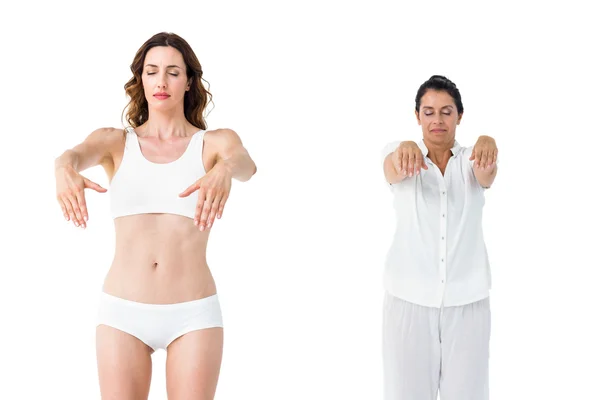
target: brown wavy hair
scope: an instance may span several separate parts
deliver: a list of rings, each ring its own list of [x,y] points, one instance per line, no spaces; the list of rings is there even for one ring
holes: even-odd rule
[[[187,79],[191,78],[190,89],[184,94],[184,113],[187,120],[195,126],[203,130],[207,129],[204,112],[209,102],[212,102],[212,96],[208,89],[203,85],[203,80],[210,87],[207,81],[203,79],[203,73],[201,65],[190,45],[181,37],[173,33],[162,32],[153,36],[144,43],[138,50],[130,67],[133,76],[124,86],[127,95],[130,99],[123,111],[122,116],[126,113],[126,120],[131,127],[137,127],[146,122],[149,116],[148,105],[144,92],[142,80],[143,65],[147,52],[152,48],[158,46],[169,46],[175,48],[182,54],[186,67]]]

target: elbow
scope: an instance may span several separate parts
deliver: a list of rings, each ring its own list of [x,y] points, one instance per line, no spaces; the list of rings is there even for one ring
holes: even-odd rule
[[[248,181],[256,174],[257,170],[256,164],[253,161],[251,166],[249,174],[242,180],[244,181]]]
[[[250,180],[256,173],[257,169],[256,165],[252,162],[248,169],[244,169],[244,172],[241,173],[239,177],[235,178],[241,182],[246,182]]]

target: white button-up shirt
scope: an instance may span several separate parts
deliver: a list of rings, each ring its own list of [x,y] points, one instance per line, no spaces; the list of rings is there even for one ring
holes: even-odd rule
[[[397,224],[392,244],[387,255],[384,276],[384,288],[392,295],[413,303],[429,307],[454,306],[467,304],[488,297],[491,286],[491,276],[482,227],[482,214],[484,203],[484,188],[478,183],[473,170],[473,161],[469,160],[473,147],[463,148],[455,141],[444,175],[436,165],[427,157],[428,151],[426,144],[422,141],[418,144],[429,170],[420,169],[420,175],[413,175],[396,184],[388,184],[392,192]],[[383,153],[384,158],[398,147],[401,142],[392,142],[385,147]]]

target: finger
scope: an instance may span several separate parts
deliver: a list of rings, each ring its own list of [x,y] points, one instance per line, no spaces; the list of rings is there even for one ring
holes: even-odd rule
[[[72,196],[68,195],[64,195],[64,201],[67,207],[67,210],[69,214],[69,220],[73,222],[75,226],[78,226],[78,222],[75,210],[75,208],[74,204],[75,200]]]
[[[85,188],[89,188],[102,193],[107,191],[108,190],[104,188],[98,184],[89,180],[90,179],[84,178],[84,182]]]
[[[69,215],[66,207],[61,197],[59,195],[57,198],[58,203],[61,208],[62,212],[65,219],[67,222],[69,219]]]
[[[194,220],[194,224],[199,227],[200,219],[200,218],[205,201],[206,197],[206,192],[204,188],[200,188],[198,198],[195,215]]]
[[[221,220],[224,209],[224,207],[228,198],[228,195],[224,195],[220,203],[218,212],[217,217],[219,220],[220,218]]]
[[[402,172],[405,176],[408,175],[408,164],[409,160],[408,156],[407,151],[406,149],[402,149],[401,160],[400,158],[401,164]]]
[[[218,194],[218,197],[217,195],[212,203],[212,204],[208,218],[207,223],[207,228],[211,228],[213,224],[218,211],[222,196]]]
[[[419,153],[415,151],[411,156],[411,157],[413,164],[412,174],[416,176],[419,172],[420,168],[420,164],[419,159],[418,160],[420,154]]]
[[[494,150],[489,150],[487,154],[487,167],[489,168],[492,166],[494,158]]]
[[[76,196],[76,200],[77,198],[79,208],[81,212],[82,218],[82,225],[85,230],[86,226],[86,222],[88,221],[88,214],[87,209],[84,192],[82,191],[81,193],[77,193]]]
[[[498,149],[496,149],[494,150],[493,159],[493,163],[496,164],[497,162]]]
[[[82,219],[81,216],[81,212],[79,208],[78,202],[76,198],[76,193],[75,195],[71,194],[68,195],[69,201],[70,201],[73,208],[74,216],[75,217],[73,221],[75,224],[78,228],[81,224]]]
[[[80,204],[79,197],[84,195],[84,189],[76,189],[76,190],[71,196],[71,200],[78,224],[77,226],[82,226],[83,228],[84,222],[82,212],[80,208]]]
[[[408,155],[408,160],[407,164],[408,164],[407,169],[409,176],[412,177],[414,172],[415,156],[415,155],[411,150]]]
[[[396,150],[392,155],[392,160],[395,170],[396,174],[400,174],[401,172],[401,166],[400,159],[400,155],[398,150]]]
[[[207,224],[208,216],[210,212],[212,206],[212,202],[209,202],[208,199],[207,199],[202,209],[202,212],[200,216],[200,230],[203,231],[205,230]]]
[[[487,163],[488,159],[487,152],[483,152],[482,156],[481,154],[481,159],[480,164],[482,169],[484,169],[488,166]]]
[[[83,190],[82,188],[81,192],[75,192],[75,193],[71,195],[71,201],[76,218],[77,223],[76,226],[81,227],[83,227],[84,223],[82,213],[80,208],[79,203],[78,197],[82,194]]]
[[[62,201],[65,206],[66,211],[68,216],[67,219],[67,221],[73,221],[75,218],[74,212],[73,211],[72,206],[68,198],[64,195],[63,194]]]
[[[181,193],[178,195],[181,197],[186,197],[190,195],[192,193],[200,188],[200,186],[198,183],[194,183],[194,184],[190,186]]]
[[[495,151],[494,149],[490,149],[490,150],[488,153],[488,167],[490,167],[494,164],[495,156]]]
[[[474,149],[474,165],[477,169],[478,168],[480,164],[481,152],[480,150],[476,149]]]
[[[417,154],[416,161],[416,166],[418,166],[416,169],[416,173],[419,174],[420,174],[420,169],[422,168],[427,169],[427,167],[424,160],[422,156],[422,154]]]

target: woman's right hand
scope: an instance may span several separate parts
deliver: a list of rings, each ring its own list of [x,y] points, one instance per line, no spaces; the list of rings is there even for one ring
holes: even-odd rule
[[[396,170],[397,174],[411,177],[420,173],[420,168],[428,169],[423,157],[423,154],[415,141],[403,141],[394,152],[392,158],[393,164]]]
[[[56,181],[57,199],[62,210],[64,216],[67,221],[71,220],[76,227],[86,228],[86,222],[88,219],[88,215],[84,192],[86,188],[95,190],[98,192],[103,193],[107,191],[106,189],[79,174],[71,165],[58,167],[55,171]]]

